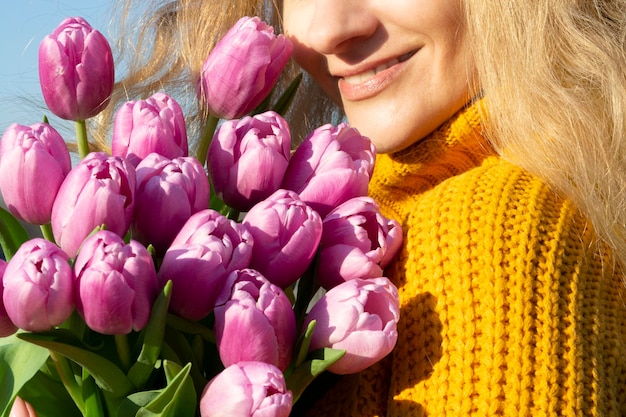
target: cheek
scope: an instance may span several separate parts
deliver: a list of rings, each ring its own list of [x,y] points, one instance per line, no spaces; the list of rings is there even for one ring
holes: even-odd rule
[[[325,93],[327,95],[338,104],[341,105],[341,99],[338,88],[336,78],[331,76],[328,71],[328,67],[326,57],[303,44],[297,36],[287,32],[287,36],[293,44],[294,48],[292,57],[301,68],[312,77]]]

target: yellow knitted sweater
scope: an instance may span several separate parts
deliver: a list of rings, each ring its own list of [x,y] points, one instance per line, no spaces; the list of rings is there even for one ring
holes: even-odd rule
[[[379,155],[370,193],[379,202],[384,214],[402,222],[405,238],[402,252],[386,273],[399,287],[401,310],[398,345],[389,357],[360,374],[340,378],[333,384],[325,380],[322,399],[308,408],[307,416],[558,416],[626,416],[626,292],[619,276],[601,268],[604,260],[592,251],[592,231],[569,201],[560,199],[542,181],[494,154],[481,136],[478,113],[473,105],[460,113],[425,140],[398,154]]]

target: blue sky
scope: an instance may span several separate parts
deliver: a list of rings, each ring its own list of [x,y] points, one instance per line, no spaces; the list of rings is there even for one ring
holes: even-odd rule
[[[113,0],[12,0],[4,3],[0,15],[0,56],[2,60],[0,66],[0,134],[12,123],[28,125],[42,120],[44,106],[40,91],[37,68],[37,54],[40,41],[58,25],[65,17],[80,16],[84,18],[95,28],[107,36]],[[73,131],[73,126],[70,122],[60,121],[58,123],[67,124]]]

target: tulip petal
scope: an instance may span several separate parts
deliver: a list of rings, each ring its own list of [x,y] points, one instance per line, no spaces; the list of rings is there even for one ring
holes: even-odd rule
[[[216,329],[217,344],[220,352],[220,356],[225,367],[241,361],[258,361],[277,365],[278,359],[277,342],[274,329],[263,313],[258,310],[228,302],[224,308],[216,309],[216,323],[219,315],[221,324]]]
[[[99,266],[93,264],[89,271],[81,275],[79,287],[79,295],[81,302],[77,304],[81,309],[86,323],[91,329],[104,334],[128,334],[132,329],[131,310],[134,299],[134,291],[129,287],[121,273],[117,271],[111,271],[107,264],[103,263]],[[84,307],[88,303],[88,308]]]
[[[244,372],[236,365],[228,367],[209,382],[205,388],[201,398],[200,405],[202,416],[250,416],[253,409],[252,385]]]

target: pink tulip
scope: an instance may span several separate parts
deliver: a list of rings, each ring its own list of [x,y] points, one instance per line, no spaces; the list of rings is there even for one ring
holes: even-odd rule
[[[313,131],[296,150],[292,156],[283,182],[282,187],[297,192],[304,201],[320,213],[323,218],[334,208],[350,198],[367,195],[369,181],[374,168],[375,156],[375,148],[369,139],[359,134],[357,130],[342,124],[336,127],[329,125],[322,126]]]
[[[255,244],[250,267],[259,271],[272,283],[282,288],[289,286],[301,276],[310,264],[316,252],[322,231],[322,222],[319,214],[312,209],[301,200],[294,191],[278,190],[268,198],[254,206],[244,217],[243,223],[254,237]]]
[[[108,105],[114,84],[114,66],[112,53],[109,43],[100,32],[94,29],[82,17],[66,18],[52,33],[44,38],[39,47],[39,77],[44,100],[51,111],[60,118],[71,120],[84,120],[98,114]]]
[[[10,212],[18,218],[29,223],[42,225],[50,222],[53,203],[61,184],[71,168],[71,162],[69,153],[66,143],[57,131],[48,124],[37,123],[30,126],[12,124],[3,134],[0,144],[0,187],[4,199]]]
[[[4,291],[3,298],[5,308],[10,319],[17,327],[29,331],[45,331],[64,322],[71,314],[74,309],[74,275],[67,255],[54,244],[41,238],[35,238],[23,243],[7,265],[3,278]]]
[[[290,145],[291,141],[289,127],[286,121],[278,114],[272,111],[238,120],[225,121],[218,129],[210,145],[208,153],[208,168],[215,192],[223,199],[226,204],[240,211],[246,211],[279,189],[290,158]]]
[[[240,361],[259,361],[272,364],[284,371],[290,364],[296,336],[296,319],[290,301],[280,288],[272,284],[256,270],[245,269],[232,272],[229,276],[222,294],[215,304],[215,330],[216,342],[222,363],[227,367]]]
[[[17,331],[17,328],[11,320],[8,315],[4,306],[3,295],[4,290],[4,286],[2,282],[5,271],[7,266],[7,262],[3,260],[0,260],[0,338],[9,336],[13,334]]]
[[[212,114],[220,118],[231,119],[239,118],[251,112],[266,98],[275,85],[293,50],[291,42],[282,35],[275,36],[273,28],[256,17],[243,17],[229,30],[210,53],[203,66],[198,81],[198,92]]]
[[[118,157],[111,157],[99,151],[88,155],[70,171],[60,188],[53,206],[51,223],[55,240],[71,258],[75,256],[83,240],[97,227],[104,225],[106,229],[114,232],[121,236],[125,235],[129,227],[133,212],[136,181],[136,175],[134,167],[126,161]]]
[[[345,282],[329,290],[312,308],[305,320],[305,325],[316,319],[316,326],[312,336],[310,350],[328,347],[347,351],[342,358],[327,369],[333,373],[342,374],[356,373],[370,366],[390,353],[397,340],[397,324],[399,317],[399,305],[397,289],[386,277],[367,279],[354,279]]]
[[[156,270],[150,254],[144,246],[133,240],[126,244],[123,239],[113,232],[103,230],[97,232],[85,240],[77,257],[74,266],[76,277],[76,307],[90,329],[103,334],[126,334],[143,329],[149,320],[151,309],[159,290]]]
[[[291,411],[293,398],[291,391],[287,389],[284,377],[280,370],[273,365],[260,362],[239,362],[228,367],[211,380],[204,389],[200,401],[200,413],[202,417],[219,417],[223,416],[236,417],[288,417]]]
[[[135,166],[146,156],[154,152],[171,159],[188,156],[188,141],[185,121],[182,108],[173,98],[166,94],[159,92],[145,100],[131,101],[124,104],[117,110],[115,117],[111,149],[112,155],[126,158]]]
[[[356,197],[341,204],[327,215],[323,221],[323,229],[317,261],[317,279],[323,287],[329,289],[345,281],[356,278],[371,278],[383,276],[383,269],[391,260],[401,246],[402,238],[402,229],[397,221],[388,219],[383,216],[374,200],[368,197]]]
[[[193,157],[181,157],[171,160],[154,152],[145,157],[137,167],[137,185],[133,227],[133,237],[145,244],[153,244],[158,254],[163,254],[171,243],[176,235],[191,215],[203,209],[209,208],[209,183],[204,167]]]
[[[38,417],[34,409],[30,404],[19,397],[16,397],[13,404],[10,412],[9,417]]]
[[[248,267],[252,253],[253,237],[244,225],[231,220],[211,209],[206,209],[193,214],[182,228],[166,252],[158,274],[162,283],[169,279],[173,282],[170,306],[170,310],[181,317],[193,320],[199,320],[207,316],[213,309],[217,298],[222,290],[227,277],[232,271]]]

